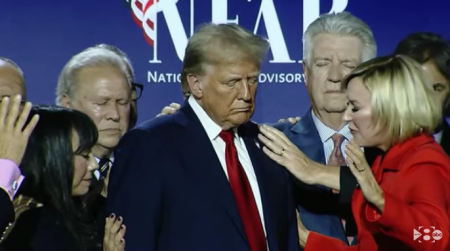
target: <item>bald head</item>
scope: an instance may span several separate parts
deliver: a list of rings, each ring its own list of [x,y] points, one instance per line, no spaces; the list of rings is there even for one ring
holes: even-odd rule
[[[26,93],[25,82],[22,70],[12,61],[8,59],[4,58],[0,58],[0,97],[22,95],[22,99],[25,100],[26,98]]]

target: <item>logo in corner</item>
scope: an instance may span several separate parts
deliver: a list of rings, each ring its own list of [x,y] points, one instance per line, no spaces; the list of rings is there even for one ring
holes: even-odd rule
[[[417,230],[415,228],[414,231],[413,240],[418,242],[421,243],[425,242],[430,241],[433,243],[437,241],[438,240],[442,239],[443,235],[442,231],[441,231],[437,229],[433,226],[427,227],[427,228],[423,226],[419,226]]]

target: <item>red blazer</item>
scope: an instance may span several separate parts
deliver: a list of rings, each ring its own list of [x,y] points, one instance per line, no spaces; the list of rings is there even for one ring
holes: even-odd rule
[[[377,209],[366,201],[361,189],[357,188],[353,194],[352,201],[352,209],[358,229],[357,240],[357,245],[349,246],[340,240],[311,232],[307,240],[304,251],[336,251],[340,250],[353,251],[359,250],[364,251],[387,250],[385,251],[410,250],[424,251],[429,250],[450,250],[449,240],[450,236],[450,159],[432,137],[425,135],[420,135],[401,144],[394,145],[383,155],[379,156],[372,166],[373,173],[384,194],[385,206],[384,213],[380,214]],[[435,240],[432,236],[434,229],[442,232],[441,240]],[[415,230],[423,235],[414,240]]]

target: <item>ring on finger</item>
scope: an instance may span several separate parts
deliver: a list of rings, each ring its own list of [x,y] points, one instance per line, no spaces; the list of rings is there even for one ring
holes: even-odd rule
[[[358,171],[359,172],[363,172],[365,170],[365,166],[364,165],[361,169],[359,168],[358,167],[354,161],[353,160],[353,164]]]

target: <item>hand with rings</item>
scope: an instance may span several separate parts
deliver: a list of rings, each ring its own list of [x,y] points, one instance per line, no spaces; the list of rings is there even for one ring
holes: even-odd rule
[[[347,165],[352,173],[355,177],[367,201],[373,204],[378,207],[384,207],[384,200],[383,193],[381,188],[378,184],[375,178],[371,169],[366,161],[364,153],[358,145],[352,140],[346,145],[345,153]],[[377,208],[382,212],[385,208]]]
[[[279,164],[283,166],[298,179],[307,184],[315,184],[317,175],[314,175],[316,163],[310,159],[304,154],[280,131],[268,125],[259,125],[260,133],[258,136],[259,140],[263,143],[263,151],[267,156]]]

